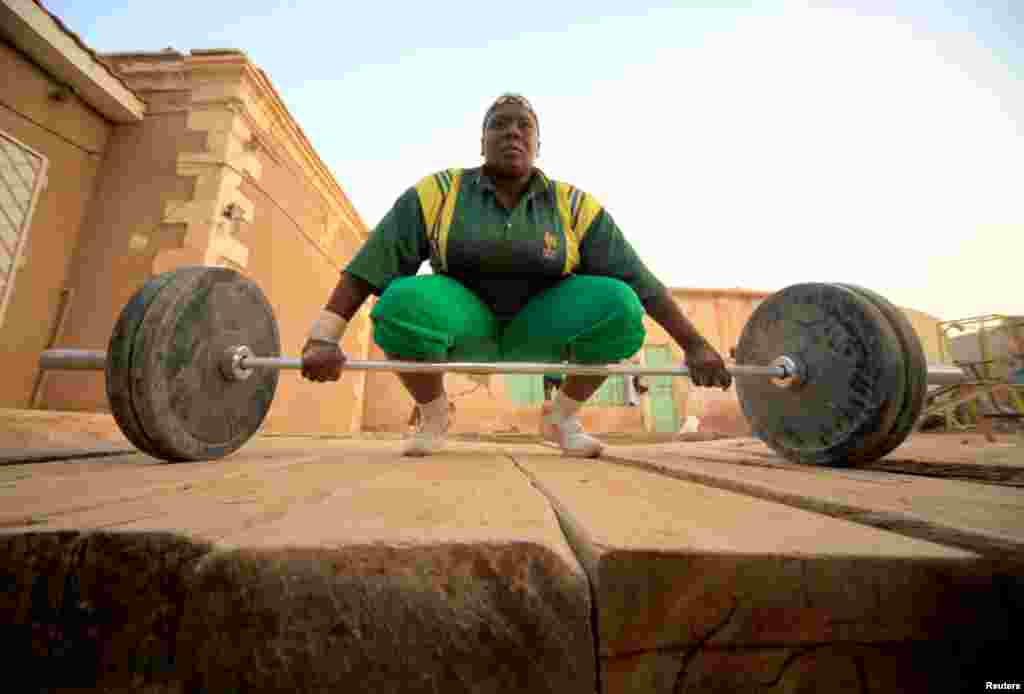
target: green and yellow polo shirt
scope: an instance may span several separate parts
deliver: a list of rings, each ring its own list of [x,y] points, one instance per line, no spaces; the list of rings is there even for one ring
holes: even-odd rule
[[[494,183],[480,167],[461,170],[447,232],[438,237],[436,224],[428,229],[427,218],[439,218],[436,207],[426,215],[424,205],[453,190],[453,178],[459,171],[450,170],[428,176],[406,191],[379,223],[344,271],[367,281],[379,296],[394,279],[416,274],[424,261],[429,260],[435,273],[449,275],[471,290],[488,305],[499,319],[510,319],[534,296],[570,274],[598,275],[616,278],[630,285],[643,303],[665,290],[663,285],[648,270],[606,210],[591,196],[571,186],[557,186],[536,168],[525,194],[515,209],[505,209],[497,199]],[[559,210],[559,194],[573,222],[566,230]]]

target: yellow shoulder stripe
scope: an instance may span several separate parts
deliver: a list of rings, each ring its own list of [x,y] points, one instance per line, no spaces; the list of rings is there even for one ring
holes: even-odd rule
[[[438,236],[438,244],[442,270],[447,270],[447,252],[448,232],[450,228],[458,196],[461,178],[461,170],[451,170],[456,172],[451,178],[449,191],[445,196],[441,211],[441,221]]]
[[[429,237],[438,217],[443,197],[440,187],[434,175],[423,177],[415,186]]]
[[[439,258],[442,270],[447,269],[446,256],[448,233],[457,199],[462,169],[448,169],[422,178],[415,186],[423,214],[429,242]]]
[[[579,247],[593,222],[602,209],[601,205],[596,199],[571,185],[556,180],[555,185],[558,210],[563,223],[567,239],[566,250],[566,261],[564,271],[567,274],[573,271],[580,263]]]

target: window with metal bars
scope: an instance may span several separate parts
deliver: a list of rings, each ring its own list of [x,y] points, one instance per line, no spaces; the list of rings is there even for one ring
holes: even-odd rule
[[[13,292],[15,276],[26,244],[28,231],[38,195],[45,184],[47,161],[45,157],[0,130],[0,325],[2,325],[7,306]]]

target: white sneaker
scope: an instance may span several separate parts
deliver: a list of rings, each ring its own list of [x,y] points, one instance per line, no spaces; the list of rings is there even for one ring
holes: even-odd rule
[[[543,407],[543,415],[541,428],[542,438],[559,446],[562,450],[564,455],[575,457],[591,458],[600,456],[604,446],[601,441],[589,435],[584,431],[579,419],[575,416],[559,421],[553,411],[553,406],[548,402]]]
[[[450,425],[450,416],[446,413],[443,428],[438,432],[436,423],[431,422],[432,426],[428,429],[422,413],[414,433],[403,441],[402,448],[402,455],[417,457],[428,456],[444,448],[447,442],[446,435]]]

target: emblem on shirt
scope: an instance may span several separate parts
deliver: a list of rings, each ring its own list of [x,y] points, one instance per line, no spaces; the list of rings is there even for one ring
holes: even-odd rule
[[[544,249],[543,256],[548,259],[554,259],[556,256],[558,245],[558,239],[551,231],[545,233],[544,238]]]

